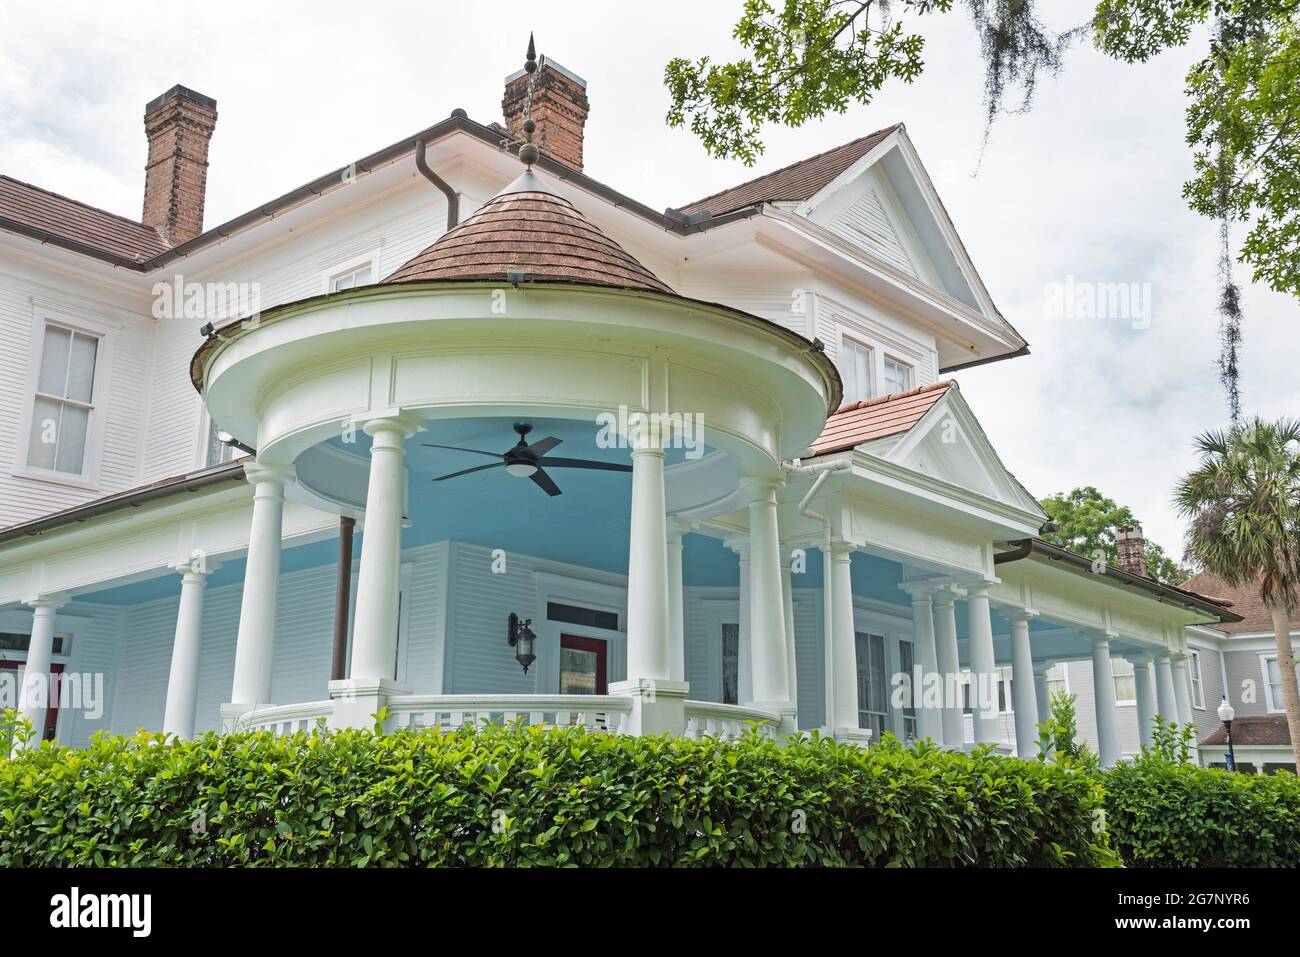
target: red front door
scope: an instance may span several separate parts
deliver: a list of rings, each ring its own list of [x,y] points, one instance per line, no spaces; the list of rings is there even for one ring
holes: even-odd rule
[[[58,682],[51,683],[49,699],[43,727],[35,729],[41,740],[54,740],[57,730],[57,722],[59,702],[58,697]],[[0,660],[0,669],[21,671],[25,663],[20,661],[10,660]],[[65,666],[61,664],[51,664],[51,673],[57,676],[63,672]],[[17,688],[19,701],[21,701],[21,687]]]
[[[560,641],[560,672],[559,693],[564,694],[607,694],[607,644],[604,640],[582,636],[562,634]]]

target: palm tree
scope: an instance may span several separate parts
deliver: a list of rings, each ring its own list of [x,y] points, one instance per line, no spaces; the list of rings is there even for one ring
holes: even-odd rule
[[[1290,635],[1290,620],[1300,601],[1300,422],[1286,419],[1268,423],[1257,417],[1225,432],[1204,433],[1194,441],[1202,463],[1179,483],[1174,499],[1180,512],[1191,519],[1187,537],[1187,556],[1232,586],[1257,585],[1261,601],[1270,613],[1275,635],[1283,699],[1293,752],[1300,751],[1300,697]]]

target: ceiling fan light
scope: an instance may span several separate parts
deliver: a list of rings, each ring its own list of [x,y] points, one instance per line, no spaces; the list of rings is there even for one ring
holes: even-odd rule
[[[518,462],[506,464],[506,470],[510,475],[515,477],[526,478],[530,477],[538,471],[538,467],[533,464]]]

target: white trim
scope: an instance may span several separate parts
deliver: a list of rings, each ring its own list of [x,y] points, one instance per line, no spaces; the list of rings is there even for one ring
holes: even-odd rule
[[[1190,696],[1193,710],[1206,711],[1205,682],[1202,659],[1200,650],[1188,647],[1187,653],[1190,660],[1188,667]]]
[[[364,248],[364,252],[346,252],[320,265],[320,279],[321,291],[326,294],[334,292],[334,280],[355,272],[363,268],[370,268],[369,282],[360,285],[376,284],[380,281],[380,263],[382,252],[382,242]]]
[[[1265,704],[1269,714],[1286,714],[1281,702],[1274,702],[1272,693],[1272,689],[1267,666],[1269,661],[1278,661],[1277,651],[1259,653],[1259,657],[1265,697]],[[1278,667],[1280,673],[1281,666],[1279,661]]]
[[[603,640],[607,643],[607,683],[618,681],[626,672],[626,614],[627,592],[626,585],[543,570],[534,570],[533,576],[537,599],[536,612],[539,618],[534,618],[534,631],[537,636],[536,653],[536,682],[540,693],[558,693],[560,657],[559,653],[561,634],[566,633]],[[618,630],[611,630],[552,621],[547,617],[547,606],[554,602],[614,613],[618,616]]]

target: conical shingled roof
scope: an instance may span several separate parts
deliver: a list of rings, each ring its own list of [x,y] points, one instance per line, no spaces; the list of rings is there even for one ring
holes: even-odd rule
[[[529,170],[475,213],[385,279],[384,283],[439,281],[481,281],[506,282],[507,271],[523,271],[525,282],[557,282],[607,286],[673,294],[672,290],[588,220],[570,202],[554,193],[543,178]]]

